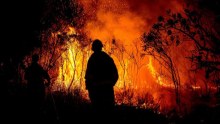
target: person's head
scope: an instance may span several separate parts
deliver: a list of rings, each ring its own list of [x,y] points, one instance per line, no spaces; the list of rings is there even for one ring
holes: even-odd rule
[[[32,55],[32,62],[37,63],[39,59],[39,56],[37,54],[33,54],[35,55]]]
[[[103,46],[102,42],[98,39],[97,39],[93,41],[92,46],[92,50],[95,52],[101,51]]]

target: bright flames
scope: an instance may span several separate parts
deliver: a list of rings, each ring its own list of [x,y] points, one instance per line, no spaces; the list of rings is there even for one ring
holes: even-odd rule
[[[152,99],[161,99],[161,95],[157,93],[159,88],[166,87],[173,87],[170,85],[165,84],[170,81],[163,79],[154,67],[153,63],[154,61],[151,57],[144,55],[142,49],[141,42],[132,42],[132,44],[126,46],[119,41],[112,39],[112,40],[104,42],[104,46],[103,50],[112,56],[116,64],[119,74],[119,79],[115,87],[115,94],[116,100],[118,104],[127,104],[136,106],[147,107],[148,97]],[[53,50],[51,50],[49,55],[45,54],[42,54],[41,61],[41,65],[46,65],[47,61],[54,59],[56,61],[55,65],[55,69],[49,70],[50,75],[54,78],[52,87],[53,91],[60,91],[71,92],[76,88],[81,90],[82,96],[86,99],[88,99],[88,94],[85,88],[85,81],[84,79],[87,62],[89,58],[92,53],[91,48],[91,44],[83,47],[78,40],[74,37],[77,33],[74,27],[68,26],[61,31],[56,32],[52,32],[48,39],[52,41],[48,42],[53,44],[50,45],[55,47],[59,39],[60,35],[65,34],[64,45],[60,46]],[[54,55],[52,55],[52,58],[48,58],[51,56],[51,53],[57,53]],[[39,52],[37,49],[35,52]],[[53,73],[57,71],[57,74]],[[57,41],[54,43],[52,42]],[[144,99],[146,100],[139,100]]]
[[[149,60],[148,66],[150,71],[152,75],[156,80],[156,82],[160,85],[164,87],[173,88],[174,88],[174,85],[172,83],[168,84],[167,84],[166,80],[161,77],[162,74],[159,74],[154,67],[152,62],[152,60],[153,62],[152,57],[150,57]]]
[[[156,3],[150,0],[146,0],[144,3],[139,0],[140,4],[131,0],[90,0],[92,1],[84,0],[80,0],[80,2],[84,8],[87,15],[94,17],[87,21],[85,25],[81,30],[83,30],[89,38],[94,39],[98,38],[103,42],[104,46],[103,50],[109,54],[115,61],[119,74],[119,79],[115,87],[115,96],[118,104],[126,104],[145,107],[150,107],[154,104],[159,104],[162,109],[167,109],[175,106],[175,102],[174,85],[171,78],[164,76],[159,70],[160,66],[153,57],[146,55],[142,49],[142,44],[140,37],[143,33],[148,31],[159,15],[168,9],[172,8],[173,11],[180,11],[182,8],[181,2],[169,0],[170,4],[167,4],[167,1],[160,0]],[[92,53],[91,48],[91,41],[77,40],[80,34],[74,27],[64,24],[59,31],[51,30],[42,33],[42,41],[46,45],[43,45],[43,49],[37,49],[32,52],[41,53],[41,59],[40,63],[48,70],[52,78],[53,84],[52,88],[55,92],[60,90],[70,92],[76,88],[81,90],[82,96],[87,99],[88,95],[85,86],[85,82],[84,78],[87,62]],[[184,62],[179,62],[178,68],[181,80],[184,83],[188,83],[188,73],[186,70],[186,66]],[[176,57],[177,62],[181,61],[178,53],[177,52]],[[194,89],[199,89],[199,87],[195,85]],[[30,57],[26,57],[27,63]],[[134,9],[133,3],[136,7]]]

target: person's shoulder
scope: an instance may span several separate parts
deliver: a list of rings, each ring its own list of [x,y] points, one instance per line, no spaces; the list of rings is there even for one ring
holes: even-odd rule
[[[90,60],[94,59],[97,55],[94,53],[93,52],[89,58],[89,60]]]
[[[112,61],[110,62],[114,61],[112,57],[110,55],[103,51],[102,54],[103,54],[103,58],[104,58],[109,61]]]
[[[111,58],[111,56],[105,52],[103,51],[100,53],[104,56]]]

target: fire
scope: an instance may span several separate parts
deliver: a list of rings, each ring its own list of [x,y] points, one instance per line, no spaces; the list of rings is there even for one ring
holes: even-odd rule
[[[149,60],[148,67],[152,75],[156,80],[156,82],[160,85],[164,87],[174,88],[174,85],[172,84],[168,84],[164,82],[166,82],[162,76],[161,78],[161,74],[158,73],[155,69],[152,62],[152,57],[150,57]]]
[[[84,78],[87,62],[92,53],[89,39],[100,39],[104,44],[103,50],[112,56],[118,69],[119,75],[119,79],[115,87],[115,96],[118,104],[123,104],[138,105],[146,108],[147,107],[153,106],[153,102],[158,103],[162,109],[168,109],[173,107],[175,100],[173,93],[170,93],[170,88],[174,93],[174,84],[173,84],[169,74],[165,75],[160,72],[159,67],[160,64],[155,60],[144,53],[140,36],[145,32],[147,32],[159,15],[167,10],[171,8],[175,11],[182,11],[182,2],[169,0],[171,4],[167,4],[167,1],[160,0],[155,3],[155,1],[147,0],[144,2],[141,0],[137,0],[140,2],[129,0],[124,0],[120,1],[116,0],[80,0],[80,2],[84,8],[86,14],[90,17],[83,27],[80,30],[63,22],[59,31],[53,30],[53,26],[48,32],[42,32],[42,43],[47,42],[43,50],[39,49],[34,50],[33,53],[41,53],[41,63],[49,72],[53,79],[54,84],[52,88],[54,91],[59,90],[70,91],[76,88],[81,89],[83,98],[89,98],[85,86],[85,82]],[[174,51],[178,51],[174,49],[172,51],[174,58],[178,64],[179,73],[183,84],[187,84],[188,80],[191,75],[187,73],[188,66],[185,61],[183,63],[179,54]],[[82,32],[86,32],[87,40],[80,40],[76,37]],[[192,89],[200,89],[200,86],[195,85]],[[25,59],[28,63],[30,57],[29,56]],[[185,48],[190,47],[186,44]]]
[[[124,104],[139,105],[146,108],[147,103],[139,101],[140,97],[146,98],[145,94],[149,94],[150,91],[153,95],[152,99],[159,99],[160,95],[157,94],[157,89],[153,89],[158,86],[163,87],[171,87],[171,85],[166,84],[167,81],[163,80],[159,74],[154,67],[152,58],[141,54],[141,42],[133,42],[133,44],[125,46],[119,42],[113,39],[113,41],[109,41],[105,42],[103,50],[112,56],[115,62],[118,69],[119,75],[119,79],[115,87],[115,92],[116,100],[118,104]],[[86,67],[87,62],[92,52],[90,44],[84,47],[79,42],[76,38],[71,36],[78,34],[74,28],[74,27],[69,26],[61,31],[53,32],[49,39],[55,40],[54,39],[58,40],[60,35],[65,34],[65,38],[64,42],[67,43],[62,47],[66,48],[62,51],[58,51],[58,56],[55,72],[57,71],[57,75],[54,81],[53,89],[54,91],[58,90],[71,91],[77,88],[81,90],[84,98],[88,99],[88,95],[85,86],[85,82],[84,78]],[[46,61],[48,56],[44,55],[43,54],[41,62],[42,66]]]
[[[153,20],[149,18],[147,19],[143,16],[131,11],[130,1],[122,1],[106,0],[90,1],[82,0],[80,2],[84,7],[86,13],[90,16],[95,17],[94,19],[88,20],[84,27],[80,29],[87,33],[87,36],[92,39],[99,38],[104,44],[104,48],[103,50],[112,56],[118,69],[119,75],[119,79],[115,87],[115,94],[117,103],[146,106],[148,101],[146,101],[151,93],[153,99],[160,99],[160,96],[158,92],[158,88],[165,87],[169,87],[154,67],[152,58],[150,58],[142,53],[142,44],[140,40],[142,33],[149,29]],[[52,88],[55,92],[57,90],[70,91],[76,88],[81,90],[85,98],[89,98],[85,86],[85,82],[84,78],[87,62],[92,52],[89,43],[91,41],[80,41],[76,38],[80,33],[76,28],[65,23],[64,22],[59,31],[55,30],[57,26],[53,25],[50,30],[42,33],[42,40],[44,49],[37,49],[32,53],[41,53],[41,59],[40,63],[48,70],[53,80],[53,84]],[[150,11],[147,15],[153,17]],[[87,45],[82,45],[82,42],[87,42]],[[30,57],[26,57],[27,63]],[[145,99],[140,101],[140,98]]]
[[[66,33],[67,37],[69,37],[70,38],[65,39],[67,40],[65,45],[66,49],[66,50],[61,53],[61,56],[58,61],[60,62],[60,65],[58,67],[58,75],[55,81],[58,86],[58,87],[62,85],[64,89],[65,90],[69,90],[76,87],[85,88],[84,83],[82,83],[84,79],[84,74],[86,65],[85,60],[86,59],[88,59],[88,52],[84,51],[87,48],[82,49],[81,46],[81,45],[78,40],[74,37],[70,37],[73,36],[77,34],[77,33],[74,27],[68,26]],[[57,32],[56,35],[62,34],[62,32]],[[86,55],[87,53],[87,57],[85,57]]]

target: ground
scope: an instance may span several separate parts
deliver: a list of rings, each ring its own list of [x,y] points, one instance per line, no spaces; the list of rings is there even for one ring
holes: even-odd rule
[[[178,116],[173,113],[168,116],[163,114],[159,114],[159,113],[152,110],[138,108],[134,106],[122,105],[116,105],[113,113],[107,112],[109,113],[101,113],[101,114],[94,112],[89,101],[84,101],[78,97],[60,92],[54,92],[51,94],[47,95],[47,100],[46,98],[44,109],[38,114],[35,113],[32,108],[29,107],[28,102],[27,95],[24,88],[19,86],[14,87],[14,86],[7,90],[3,101],[2,110],[2,117],[3,122],[8,123],[49,123],[53,124],[78,123],[96,123],[98,122],[103,123],[107,122],[108,123],[127,123],[134,122],[138,124],[153,124],[157,123],[164,124],[179,124],[192,123],[196,124],[213,123],[220,123],[220,106],[218,105],[213,107],[209,107],[204,105],[196,106],[192,112],[184,116]]]

